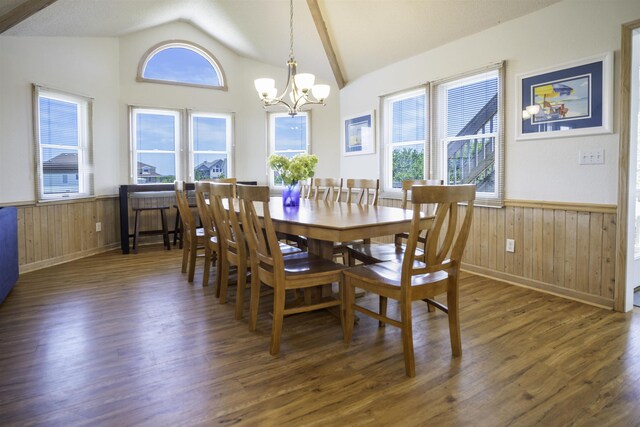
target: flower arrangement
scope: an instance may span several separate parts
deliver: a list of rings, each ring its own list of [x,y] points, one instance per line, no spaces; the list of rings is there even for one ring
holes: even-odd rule
[[[290,159],[282,155],[273,154],[268,157],[268,166],[278,174],[286,186],[294,186],[300,181],[313,177],[315,173],[315,168],[318,162],[318,159],[316,155],[303,154],[298,154]]]

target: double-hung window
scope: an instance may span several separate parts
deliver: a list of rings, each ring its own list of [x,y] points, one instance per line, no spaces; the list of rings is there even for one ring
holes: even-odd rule
[[[310,152],[310,145],[309,112],[302,112],[292,117],[286,113],[269,113],[269,154],[276,154],[283,155],[289,158],[302,153],[306,154]],[[269,181],[271,186],[281,186],[282,182],[279,176],[272,171],[269,171]]]
[[[131,127],[132,169],[133,183],[137,184],[160,183],[172,183],[176,178],[181,176],[180,160],[181,130],[181,111],[175,110],[149,109],[132,107],[131,112]]]
[[[90,98],[65,93],[34,85],[34,107],[36,154],[37,196],[39,201],[59,200],[69,198],[90,197],[93,193],[91,116],[92,102]]]
[[[233,176],[231,157],[232,149],[232,116],[228,114],[190,113],[189,118],[190,153],[189,162],[190,180],[198,180],[222,178],[227,178]]]
[[[437,176],[450,185],[476,183],[478,203],[500,206],[503,200],[503,172],[504,168],[503,151],[503,65],[499,64],[479,72],[471,73],[465,76],[439,82],[434,87],[435,97],[434,108],[434,142],[433,146],[437,160],[435,167]]]
[[[400,93],[383,98],[383,147],[383,187],[385,191],[397,191],[402,188],[402,180],[424,179],[426,166],[425,149],[427,138],[427,89],[423,88]]]
[[[131,107],[131,120],[132,182],[138,184],[171,183],[176,179],[189,181],[233,177],[233,123],[231,114],[221,114],[165,109],[155,109]]]

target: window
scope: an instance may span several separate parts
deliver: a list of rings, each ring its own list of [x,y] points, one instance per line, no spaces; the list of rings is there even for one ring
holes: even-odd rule
[[[426,88],[422,88],[383,98],[384,124],[383,141],[384,145],[383,154],[383,188],[387,191],[401,190],[403,180],[414,179],[424,179],[425,173],[425,149],[427,133],[426,116],[427,93]]]
[[[34,85],[34,104],[35,136],[37,164],[37,189],[39,201],[54,200],[69,198],[87,197],[93,195],[93,184],[91,142],[91,115],[92,99],[61,92]]]
[[[297,154],[310,152],[310,145],[309,112],[302,112],[293,117],[285,113],[269,113],[269,154],[279,154],[291,158]],[[269,180],[271,185],[280,186],[282,182],[279,177],[274,175],[273,171],[270,171],[270,176]]]
[[[136,108],[132,108],[131,121],[132,155],[132,162],[133,182],[137,184],[158,183],[172,183],[176,178],[181,176],[179,157],[180,149],[180,126],[181,112],[173,110],[160,110]]]
[[[159,83],[179,84],[193,86],[227,90],[222,70],[214,56],[201,47],[189,42],[164,42],[150,49],[140,62],[138,73],[138,81],[143,81]]]
[[[226,178],[232,176],[230,157],[232,150],[231,116],[200,113],[191,113],[190,118],[190,162],[191,180]]]
[[[473,183],[477,185],[477,198],[479,203],[491,205],[501,205],[503,198],[503,103],[502,78],[503,68],[501,64],[490,69],[459,78],[438,83],[435,90],[436,99],[434,103],[435,123],[435,141],[433,145],[434,155],[438,160],[435,167],[437,176],[449,185]]]
[[[196,113],[190,111],[131,107],[131,122],[132,182],[138,184],[171,183],[176,179],[189,181],[230,177],[234,176],[233,165],[232,114]],[[182,125],[182,117],[187,117],[187,126]],[[183,143],[183,128],[187,129],[186,138]]]

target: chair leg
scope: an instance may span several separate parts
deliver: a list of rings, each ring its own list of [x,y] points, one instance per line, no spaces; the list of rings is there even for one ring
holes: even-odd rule
[[[219,304],[226,304],[226,300],[228,287],[228,280],[230,271],[230,264],[225,255],[223,255],[219,258],[218,262],[222,264],[221,269],[220,287],[219,298]]]
[[[197,255],[197,236],[191,236],[189,243],[189,255],[188,278],[188,282],[192,283],[194,281],[195,267]]]
[[[384,296],[380,295],[379,298],[379,314],[382,316],[386,317],[387,310],[387,306],[388,298]],[[387,323],[380,321],[379,322],[379,327],[385,327]]]
[[[259,304],[261,283],[258,276],[258,267],[255,265],[251,265],[251,286],[250,299],[249,322],[249,331],[256,331],[258,310]]]
[[[459,317],[459,311],[458,290],[454,283],[457,279],[457,277],[449,277],[449,288],[447,295],[448,316],[452,353],[454,357],[460,357],[462,352]]]
[[[212,252],[209,246],[206,243],[205,248],[204,265],[202,286],[208,286],[209,279],[210,273],[211,262]]]
[[[285,296],[285,290],[276,285],[274,288],[274,299],[273,314],[272,329],[270,353],[272,355],[276,355],[279,353],[281,336],[284,314]]]
[[[170,238],[169,238],[167,222],[166,218],[165,211],[164,209],[160,209],[161,220],[162,222],[163,240],[165,247],[169,250],[171,249]]]
[[[344,333],[344,343],[349,344],[352,338],[352,334],[354,322],[354,318],[353,305],[355,298],[355,288],[351,280],[348,276],[344,276],[344,295],[343,297],[344,301],[343,306],[345,314]]]
[[[187,267],[189,258],[189,254],[190,244],[187,244],[182,247],[183,254],[182,265],[182,273],[186,273],[187,271]]]
[[[402,298],[400,302],[401,306],[401,316],[403,349],[405,364],[405,369],[407,377],[415,377],[415,368],[413,344],[412,329],[412,318],[411,301],[404,298]]]
[[[218,251],[217,250],[214,257],[214,261],[216,262],[216,297],[219,298],[220,296],[221,288],[223,261],[224,256],[225,258],[225,254],[223,254]]]
[[[137,253],[137,246],[139,234],[139,217],[140,211],[136,209],[135,215],[134,230],[133,251],[135,253]]]
[[[181,220],[180,219],[180,213],[178,209],[176,209],[176,213],[174,225],[174,231],[173,244],[174,246],[177,244],[178,236],[179,238]],[[181,244],[180,247],[182,246]]]
[[[241,320],[243,315],[244,301],[246,289],[246,283],[247,267],[245,262],[240,262],[237,267],[237,273],[238,277],[237,282],[236,293],[235,320]]]

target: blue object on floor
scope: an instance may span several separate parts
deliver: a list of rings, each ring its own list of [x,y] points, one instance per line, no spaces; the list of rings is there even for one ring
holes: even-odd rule
[[[634,306],[640,307],[640,288],[637,288],[634,292],[634,296],[633,300],[634,302]]]
[[[2,207],[0,210],[0,303],[2,303],[17,281],[19,276],[18,257],[17,220],[17,209],[14,207]]]

